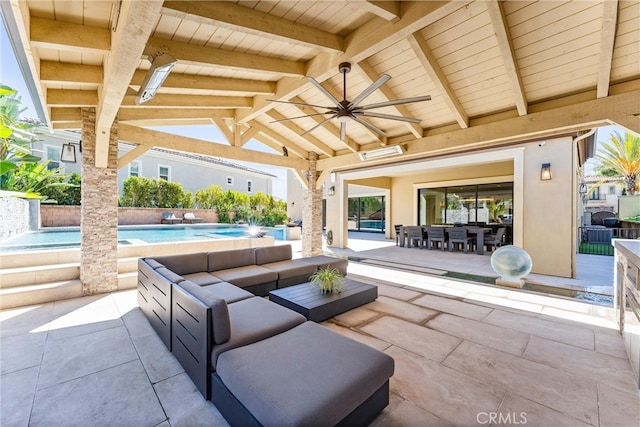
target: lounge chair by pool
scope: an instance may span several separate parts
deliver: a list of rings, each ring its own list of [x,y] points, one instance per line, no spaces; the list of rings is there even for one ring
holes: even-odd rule
[[[196,216],[192,213],[184,213],[183,216],[183,222],[193,224],[191,223],[202,222],[205,221],[201,218],[195,217]]]
[[[182,219],[179,218],[174,215],[174,213],[170,212],[166,212],[162,213],[162,218],[161,223],[163,224],[167,224],[182,223]]]

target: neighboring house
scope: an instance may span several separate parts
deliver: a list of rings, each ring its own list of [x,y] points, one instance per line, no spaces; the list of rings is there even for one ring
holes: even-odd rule
[[[263,171],[214,157],[153,148],[120,169],[118,175],[119,193],[121,194],[124,180],[132,176],[163,179],[182,184],[183,188],[194,193],[211,185],[219,185],[225,190],[233,190],[251,195],[260,192],[265,194],[272,195],[274,175]],[[50,160],[50,168],[62,167],[66,173],[81,173],[81,159],[82,155],[79,149],[80,134],[72,131],[58,131],[52,133],[42,128],[41,143],[34,144],[33,150],[45,160]],[[62,146],[67,143],[75,144],[77,163],[68,163],[60,161]],[[131,144],[119,143],[118,158],[122,156],[134,148]]]
[[[586,192],[583,200],[583,204],[585,212],[595,213],[601,211],[609,211],[617,213],[618,209],[618,197],[622,195],[624,187],[624,181],[623,177],[585,176],[584,181],[586,188]]]

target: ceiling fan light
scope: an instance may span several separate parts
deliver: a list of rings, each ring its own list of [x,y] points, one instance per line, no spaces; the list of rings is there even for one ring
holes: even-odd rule
[[[404,153],[403,148],[399,145],[392,145],[394,146],[389,146],[379,149],[362,152],[358,152],[358,155],[362,161],[370,160],[400,155]]]
[[[345,115],[341,115],[343,116],[339,116],[338,119],[340,123],[348,123],[349,119],[349,116]]]

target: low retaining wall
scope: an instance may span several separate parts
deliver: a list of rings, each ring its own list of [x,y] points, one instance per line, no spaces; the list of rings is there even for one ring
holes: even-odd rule
[[[118,225],[130,225],[161,224],[162,213],[166,212],[170,212],[174,213],[176,217],[182,217],[183,213],[192,212],[196,217],[201,218],[207,223],[217,223],[218,219],[216,211],[211,209],[177,209],[155,208],[140,208],[122,207],[118,209]],[[53,227],[80,226],[81,206],[75,206],[41,205],[41,227]]]

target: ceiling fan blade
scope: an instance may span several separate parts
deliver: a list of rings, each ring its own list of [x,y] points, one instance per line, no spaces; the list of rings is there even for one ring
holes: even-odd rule
[[[312,131],[321,126],[328,121],[333,118],[337,116],[335,114],[331,116],[320,122],[316,125],[304,132],[301,136],[306,134]]]
[[[416,118],[407,117],[392,115],[385,114],[372,112],[354,112],[355,115],[362,115],[362,116],[378,118],[394,120],[407,122],[412,123],[420,123],[421,120]]]
[[[390,79],[391,78],[388,74],[383,74],[374,82],[355,98],[351,102],[348,106],[356,106],[362,101]]]
[[[267,99],[267,101],[272,102],[276,102],[288,104],[298,105],[312,107],[330,110],[336,107],[330,107],[311,104],[306,104],[308,103],[289,101],[279,100]]]
[[[341,122],[340,125],[340,140],[344,142],[346,138],[346,122]]]
[[[317,81],[312,77],[307,75],[307,79],[330,99],[337,107],[341,109],[343,108],[339,101],[326,89]]]
[[[368,128],[379,135],[385,137],[386,135],[384,132],[375,126],[360,118],[356,116],[352,116],[352,119],[357,122]]]
[[[288,121],[292,120],[297,119],[315,116],[329,114],[335,114],[332,112],[326,112],[324,113],[320,113],[305,115],[292,117],[275,120],[268,122],[270,123],[274,123]]]
[[[387,101],[379,103],[362,106],[357,107],[357,110],[365,110],[379,108],[396,105],[431,100],[430,94],[425,96],[406,98],[400,99]]]

